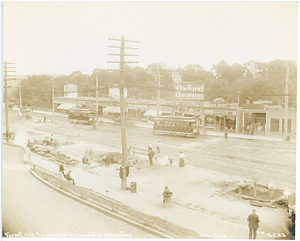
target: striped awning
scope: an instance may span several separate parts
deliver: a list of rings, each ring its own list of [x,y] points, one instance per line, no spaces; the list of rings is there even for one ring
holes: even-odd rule
[[[145,112],[144,115],[145,116],[149,116],[156,117],[157,111],[158,110],[149,110]],[[164,111],[159,110],[159,115],[160,115],[165,112],[162,112]]]
[[[105,113],[120,113],[120,107],[118,106],[109,106],[103,109],[104,114]]]
[[[57,109],[66,110],[68,110],[72,108],[76,107],[76,103],[63,103],[57,107]]]

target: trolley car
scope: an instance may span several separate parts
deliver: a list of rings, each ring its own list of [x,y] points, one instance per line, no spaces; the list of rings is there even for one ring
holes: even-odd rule
[[[163,117],[164,116],[160,117],[154,118],[153,131],[154,134],[175,135],[173,136],[197,137],[199,133],[199,130],[200,122],[198,118],[190,117],[179,117],[169,116]]]
[[[75,122],[79,124],[82,124],[91,125],[95,123],[96,112],[94,112],[88,109],[70,109],[69,112],[68,120],[71,122]]]

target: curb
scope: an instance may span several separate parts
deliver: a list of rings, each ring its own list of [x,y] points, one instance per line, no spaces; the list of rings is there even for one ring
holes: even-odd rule
[[[109,211],[106,209],[89,202],[81,199],[76,196],[64,191],[48,182],[44,180],[34,172],[31,169],[30,165],[33,164],[31,161],[24,161],[24,163],[29,172],[36,178],[43,183],[49,187],[60,193],[81,203],[87,206],[103,213],[109,216],[114,218],[131,225],[139,229],[156,236],[160,238],[174,238],[170,236],[160,232],[148,227],[146,227],[136,222],[122,216],[116,213],[113,213],[113,211]],[[17,145],[8,143],[2,143],[4,144],[22,149],[23,149],[26,154],[26,149],[22,146]]]
[[[29,169],[29,172],[36,178],[43,183],[49,187],[62,194],[79,202],[87,206],[103,213],[109,216],[114,218],[131,225],[141,230],[159,237],[160,238],[174,238],[153,229],[144,226],[136,222],[122,216],[116,213],[113,213],[113,211],[109,211],[106,209],[89,202],[85,200],[81,199],[76,196],[64,191],[48,182],[44,180],[34,172],[33,171]],[[29,166],[26,167],[29,168]]]

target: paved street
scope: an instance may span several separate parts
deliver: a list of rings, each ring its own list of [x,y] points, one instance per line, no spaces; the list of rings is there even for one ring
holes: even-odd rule
[[[6,237],[10,235],[19,235],[37,237],[84,237],[84,235],[98,235],[98,237],[127,237],[144,238],[153,236],[124,223],[107,216],[75,201],[47,187],[31,175],[22,162],[19,161],[22,150],[11,146],[3,145],[3,191],[2,206],[3,236]]]

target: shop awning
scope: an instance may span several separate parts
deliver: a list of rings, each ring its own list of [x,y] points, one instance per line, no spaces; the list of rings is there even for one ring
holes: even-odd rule
[[[236,118],[236,116],[234,115],[227,115],[227,117],[225,118],[232,120],[233,122]]]
[[[157,111],[158,110],[149,110],[145,112],[144,115],[145,116],[149,116],[156,117]],[[160,110],[159,113],[160,116],[163,112],[164,114],[164,112]]]
[[[222,118],[226,117],[226,114],[215,114],[216,117]]]
[[[63,103],[57,107],[57,109],[66,110],[68,110],[72,108],[76,107],[76,103]]]
[[[118,106],[109,106],[103,109],[103,113],[120,113],[120,107]]]

